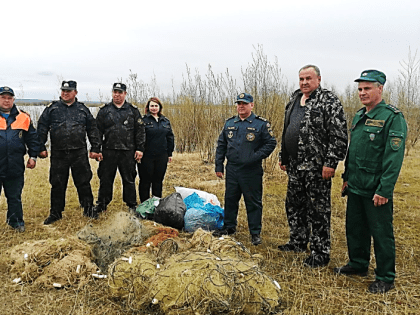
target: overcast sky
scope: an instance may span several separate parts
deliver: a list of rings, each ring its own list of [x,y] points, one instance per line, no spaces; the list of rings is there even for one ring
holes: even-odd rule
[[[79,99],[85,100],[87,92],[92,100],[97,100],[99,90],[109,97],[112,84],[120,78],[126,79],[131,71],[147,84],[154,75],[162,92],[170,93],[173,79],[177,87],[186,71],[186,65],[204,75],[210,63],[215,73],[224,73],[227,67],[230,73],[239,79],[241,69],[252,63],[252,55],[256,46],[261,45],[270,62],[277,57],[281,70],[291,87],[297,88],[298,80],[297,72],[300,67],[309,63],[319,65],[323,82],[336,86],[340,92],[366,69],[377,69],[383,71],[391,81],[397,79],[400,61],[407,59],[410,46],[413,53],[420,48],[420,1],[415,0],[383,1],[352,0],[284,1],[280,0],[206,1],[195,0],[103,1],[76,0],[58,1],[26,1],[14,0],[2,5],[0,23],[2,35],[0,74],[0,86],[11,86],[19,97],[45,99],[58,98],[59,78],[72,79],[78,81]]]

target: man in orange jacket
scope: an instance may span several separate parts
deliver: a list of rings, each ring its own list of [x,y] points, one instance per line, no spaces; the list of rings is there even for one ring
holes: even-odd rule
[[[0,87],[0,193],[3,188],[7,199],[8,206],[7,217],[7,223],[18,232],[24,232],[25,228],[23,218],[23,213],[21,199],[21,195],[24,184],[24,172],[25,168],[24,161],[24,156],[28,149],[29,157],[26,167],[32,169],[36,166],[36,157],[39,152],[39,142],[36,131],[32,124],[30,117],[27,113],[17,109],[14,103],[14,91],[8,87]]]

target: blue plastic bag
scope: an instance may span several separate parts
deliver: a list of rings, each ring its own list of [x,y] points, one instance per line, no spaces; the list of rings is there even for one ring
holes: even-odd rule
[[[200,228],[206,230],[210,230],[221,229],[223,226],[224,210],[219,206],[213,205],[209,203],[204,204],[204,201],[195,193],[194,193],[184,199],[184,202],[187,208],[184,218],[184,229],[188,232],[193,232]]]

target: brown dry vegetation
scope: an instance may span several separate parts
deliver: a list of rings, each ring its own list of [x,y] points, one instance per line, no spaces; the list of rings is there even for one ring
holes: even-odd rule
[[[367,278],[338,276],[332,272],[332,268],[346,263],[347,255],[345,235],[345,199],[341,198],[339,193],[341,182],[339,175],[334,178],[332,193],[332,258],[329,266],[318,269],[310,269],[303,266],[302,261],[308,253],[302,254],[285,253],[277,250],[277,245],[288,241],[288,227],[284,207],[287,178],[278,168],[266,172],[264,180],[263,244],[257,247],[251,245],[247,228],[246,215],[243,202],[240,209],[238,233],[234,236],[254,253],[261,253],[264,257],[263,270],[277,281],[282,287],[281,295],[282,301],[278,314],[417,314],[420,307],[420,251],[418,247],[420,224],[419,204],[420,200],[420,165],[419,150],[414,148],[406,158],[395,192],[394,224],[397,254],[397,271],[396,288],[385,295],[372,295],[367,292],[367,286],[374,278],[374,258]],[[14,285],[9,273],[10,267],[10,260],[6,253],[10,248],[26,241],[61,238],[75,235],[89,220],[82,216],[82,211],[78,206],[76,191],[71,179],[67,195],[67,202],[63,220],[47,227],[42,224],[49,212],[49,188],[48,177],[49,159],[39,161],[36,169],[27,171],[23,196],[24,213],[27,231],[23,234],[17,233],[4,223],[7,206],[3,194],[0,199],[0,209],[3,221],[0,225],[0,245],[1,249],[0,264],[0,305],[2,314],[140,314],[128,307],[123,300],[112,298],[109,292],[106,280],[91,279],[86,286],[79,288],[75,287],[64,289],[42,289],[32,284]],[[204,190],[215,194],[223,202],[224,182],[215,177],[213,164],[204,163],[197,153],[175,154],[164,183],[164,196],[174,191],[174,186],[183,186]],[[121,184],[117,177],[113,200],[108,211],[101,216],[96,224],[104,224],[111,214],[122,209],[127,210],[121,199]],[[97,196],[98,179],[95,174],[92,181],[94,195]],[[98,164],[92,160],[92,167],[95,173]],[[189,234],[181,233],[181,237],[189,237]]]
[[[347,251],[345,235],[345,212],[346,200],[340,196],[342,163],[333,181],[332,196],[332,252],[329,266],[317,269],[304,268],[302,261],[308,254],[283,253],[278,250],[277,245],[287,242],[289,233],[284,206],[287,176],[279,170],[277,163],[278,146],[274,153],[265,161],[263,226],[262,245],[255,247],[250,244],[244,204],[241,204],[236,238],[251,250],[252,254],[261,253],[264,257],[262,269],[280,284],[282,304],[277,314],[418,314],[420,307],[420,254],[419,245],[420,215],[419,209],[420,189],[420,150],[416,144],[420,136],[420,117],[418,85],[420,81],[420,66],[416,56],[410,53],[408,61],[402,63],[401,77],[387,88],[384,98],[404,111],[409,127],[407,142],[407,154],[394,196],[394,227],[396,240],[397,262],[396,288],[385,295],[372,295],[367,292],[367,287],[374,278],[374,253],[368,278],[336,276],[331,269],[347,262]],[[174,186],[182,186],[204,190],[217,195],[223,204],[224,182],[216,178],[213,164],[216,141],[225,119],[235,114],[234,97],[241,92],[250,92],[254,97],[256,114],[265,117],[271,122],[276,137],[279,141],[283,124],[284,108],[291,91],[284,82],[277,60],[272,64],[263,53],[262,47],[258,47],[251,63],[243,69],[240,86],[228,73],[214,74],[210,66],[208,73],[203,77],[198,73],[192,74],[189,68],[180,90],[171,96],[160,95],[155,79],[151,85],[144,84],[133,72],[128,79],[129,100],[142,109],[149,96],[159,96],[164,102],[164,112],[169,118],[174,128],[177,153],[169,166],[164,185],[164,196],[174,192]],[[112,298],[106,280],[90,280],[86,286],[61,289],[43,289],[32,284],[17,285],[12,283],[8,250],[24,242],[73,236],[90,221],[82,215],[74,185],[70,179],[64,219],[50,226],[44,226],[43,221],[49,214],[50,185],[48,181],[49,159],[39,160],[36,169],[27,171],[23,199],[26,233],[20,234],[8,227],[4,221],[7,209],[6,201],[3,194],[0,198],[0,211],[3,217],[0,227],[0,297],[0,314],[156,314],[151,311],[142,312],[134,311],[122,300]],[[355,84],[348,87],[343,94],[337,93],[342,101],[349,126],[355,112],[361,107]],[[114,189],[114,199],[107,210],[95,224],[105,224],[115,212],[126,208],[122,201],[121,182],[117,179]],[[92,182],[93,192],[97,195],[98,179],[95,173]],[[97,162],[92,161],[92,168],[96,174]],[[185,233],[181,233],[181,237],[191,237]]]

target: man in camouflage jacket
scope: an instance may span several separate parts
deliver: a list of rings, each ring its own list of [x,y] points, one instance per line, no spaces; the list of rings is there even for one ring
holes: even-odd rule
[[[289,179],[285,206],[290,230],[290,239],[288,243],[278,247],[281,251],[305,252],[309,241],[310,244],[311,255],[304,260],[304,264],[311,267],[320,267],[328,264],[330,257],[330,231],[331,203],[330,197],[331,185],[331,179],[334,175],[338,162],[344,159],[347,147],[347,135],[346,122],[342,105],[337,97],[331,92],[320,87],[321,78],[319,68],[310,64],[299,71],[299,79],[300,89],[294,92],[289,102],[286,106],[281,148],[279,155],[279,164],[282,170],[287,172]]]

